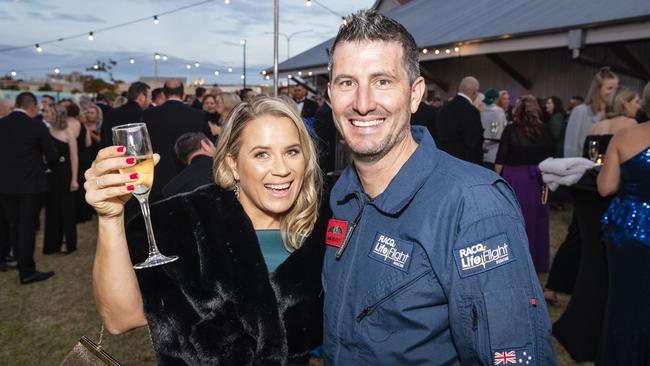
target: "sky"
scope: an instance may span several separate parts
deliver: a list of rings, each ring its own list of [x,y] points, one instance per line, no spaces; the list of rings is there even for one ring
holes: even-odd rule
[[[0,52],[0,75],[7,75],[14,69],[17,73],[16,78],[42,77],[58,68],[64,73],[82,71],[99,61],[115,60],[118,64],[113,67],[113,77],[128,82],[136,81],[140,76],[154,76],[154,53],[168,55],[168,61],[158,60],[158,77],[186,77],[190,83],[201,76],[207,84],[240,84],[243,62],[243,47],[239,40],[246,39],[247,84],[268,83],[259,74],[262,70],[273,66],[273,0],[230,0],[230,4],[225,4],[225,0],[216,0],[172,14],[160,16],[158,25],[153,24],[153,15],[201,2],[201,0],[141,0],[137,1],[117,0],[106,1],[88,0],[0,0],[0,23],[4,32],[0,42],[0,50],[16,46],[31,45],[91,31],[142,18],[150,19],[120,28],[95,33],[95,40],[89,41],[87,36],[42,45],[43,52],[36,52],[35,47]],[[336,35],[341,18],[315,3],[307,7],[304,0],[280,0],[280,32],[290,35],[295,32],[308,31],[291,36],[290,55],[294,56]],[[337,14],[346,15],[357,10],[372,6],[376,0],[317,0]],[[284,36],[279,36],[279,61],[287,59],[287,42]],[[93,73],[107,79],[108,75]]]

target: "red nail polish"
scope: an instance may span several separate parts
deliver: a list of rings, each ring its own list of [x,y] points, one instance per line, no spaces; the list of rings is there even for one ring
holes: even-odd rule
[[[135,162],[135,158],[131,157],[129,158],[127,158],[126,161],[127,164],[134,164]]]
[[[128,191],[133,191],[135,188],[135,186],[133,185],[129,185],[126,187]]]
[[[120,152],[121,153],[125,151],[125,147],[124,146],[121,146],[117,147],[117,152]]]
[[[129,178],[132,179],[138,179],[138,173],[136,172],[137,173],[133,173],[129,175]]]

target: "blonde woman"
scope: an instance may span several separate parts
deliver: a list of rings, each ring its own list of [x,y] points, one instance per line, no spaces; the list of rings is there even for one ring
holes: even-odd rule
[[[229,115],[219,139],[214,165],[215,185],[205,186],[191,193],[178,195],[151,206],[151,212],[158,244],[162,252],[179,255],[180,259],[167,265],[135,272],[131,265],[147,252],[147,242],[143,219],[137,218],[124,225],[123,206],[132,188],[129,184],[138,178],[118,173],[118,169],[129,166],[121,147],[115,146],[101,150],[92,168],[86,172],[87,201],[96,208],[99,218],[99,234],[93,274],[94,291],[99,312],[110,333],[118,333],[149,324],[159,365],[227,364],[240,365],[265,364],[284,365],[322,343],[322,305],[320,277],[328,212],[318,213],[321,182],[315,149],[299,116],[279,99],[266,97],[237,105]]]
[[[209,120],[209,126],[212,134],[215,138],[220,135],[222,126],[227,119],[229,114],[237,104],[242,101],[236,93],[222,93],[219,95],[214,97],[215,99],[215,106],[214,111],[220,116],[218,121]]]

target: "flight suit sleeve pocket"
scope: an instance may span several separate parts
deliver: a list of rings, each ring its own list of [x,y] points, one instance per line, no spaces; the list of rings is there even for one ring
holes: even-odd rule
[[[531,310],[530,296],[525,289],[515,288],[510,288],[501,290],[488,292],[484,292],[484,298],[486,309],[488,323],[490,347],[493,350],[521,347],[534,342],[533,336],[531,314]]]

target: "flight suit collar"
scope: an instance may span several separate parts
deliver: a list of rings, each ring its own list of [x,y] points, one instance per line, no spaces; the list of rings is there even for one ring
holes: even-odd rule
[[[404,208],[423,185],[436,165],[440,153],[427,129],[421,126],[411,126],[411,133],[418,146],[414,152],[402,167],[383,192],[372,200],[374,206],[385,214],[397,214]],[[353,163],[343,171],[337,183],[333,188],[330,203],[332,207],[342,204],[354,197],[370,201],[369,197],[364,191]]]

